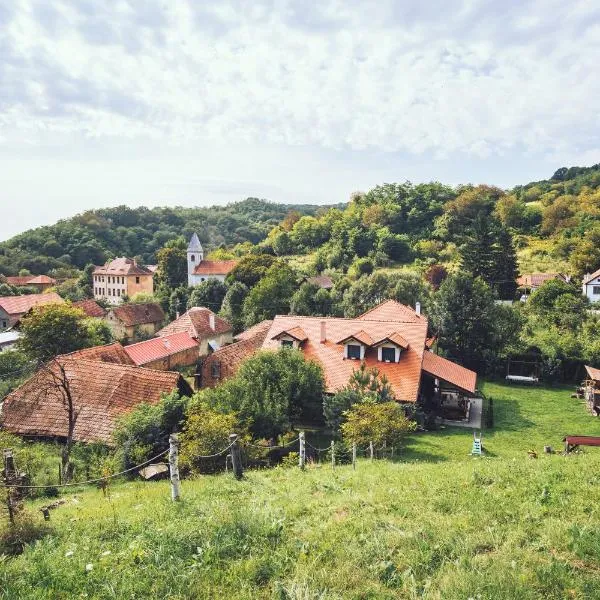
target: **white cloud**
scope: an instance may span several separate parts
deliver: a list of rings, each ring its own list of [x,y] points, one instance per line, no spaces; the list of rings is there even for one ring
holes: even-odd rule
[[[480,2],[440,3],[407,2],[357,3],[326,1],[309,8],[305,2],[280,1],[245,3],[233,0],[199,8],[195,1],[173,0],[162,4],[119,1],[105,3],[20,0],[8,20],[0,65],[2,134],[16,140],[25,130],[30,137],[49,130],[93,137],[149,137],[179,144],[191,139],[315,145],[327,148],[376,149],[442,156],[457,152],[486,157],[522,145],[529,151],[581,150],[597,144],[600,109],[600,80],[597,76],[600,22],[597,2],[529,2],[513,4]]]

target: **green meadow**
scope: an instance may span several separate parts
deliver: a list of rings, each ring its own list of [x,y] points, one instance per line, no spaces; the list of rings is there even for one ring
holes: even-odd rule
[[[62,496],[67,502],[52,512],[49,532],[15,557],[0,557],[0,599],[141,598],[390,599],[394,598],[459,599],[600,598],[600,447],[562,456],[562,438],[566,433],[600,435],[600,425],[567,388],[515,387],[487,382],[484,393],[494,399],[494,428],[484,431],[485,458],[470,457],[471,431],[452,428],[411,436],[401,454],[392,460],[359,460],[356,470],[349,466],[311,465],[302,473],[296,466],[246,472],[244,481],[235,481],[229,473],[182,481],[182,501],[171,503],[168,483],[132,481],[114,484],[107,495],[91,488]],[[27,507],[37,522],[42,523],[38,500]],[[558,452],[544,455],[543,445],[550,445]],[[537,452],[538,458],[528,458],[529,449]]]

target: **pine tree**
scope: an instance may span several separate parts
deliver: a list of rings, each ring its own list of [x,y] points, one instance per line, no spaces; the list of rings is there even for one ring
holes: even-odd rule
[[[514,300],[517,288],[518,264],[516,253],[511,233],[505,228],[499,227],[495,249],[495,270],[494,277],[495,281],[491,283],[499,298],[503,300]]]

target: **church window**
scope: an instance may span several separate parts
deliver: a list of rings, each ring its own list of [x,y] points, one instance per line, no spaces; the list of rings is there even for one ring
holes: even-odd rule
[[[195,262],[195,255],[191,255],[190,258],[191,262]]]

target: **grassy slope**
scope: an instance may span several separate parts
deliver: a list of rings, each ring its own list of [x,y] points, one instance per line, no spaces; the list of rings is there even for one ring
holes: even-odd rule
[[[600,434],[600,426],[566,390],[524,389],[488,384],[485,392],[495,398],[496,427],[484,440],[493,458],[469,458],[470,433],[452,430],[414,437],[405,453],[406,462],[360,461],[355,473],[350,467],[315,466],[302,473],[293,468],[249,473],[242,483],[225,476],[213,476],[183,483],[184,500],[177,506],[169,502],[167,483],[129,483],[115,486],[109,501],[96,491],[85,492],[52,514],[56,533],[29,547],[21,557],[0,562],[0,598],[445,598],[600,598],[600,452],[595,449],[570,457],[542,455],[534,461],[524,455],[531,446],[539,451],[545,442],[557,447],[564,432]]]

